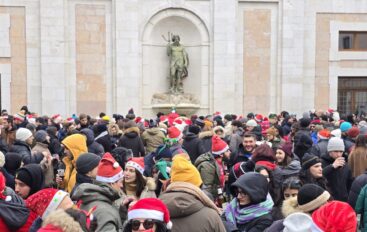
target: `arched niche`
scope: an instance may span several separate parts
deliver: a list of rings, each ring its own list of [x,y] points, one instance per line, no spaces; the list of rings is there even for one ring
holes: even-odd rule
[[[151,102],[153,94],[167,92],[169,87],[169,58],[166,52],[167,41],[163,37],[168,38],[168,32],[179,35],[184,46],[189,56],[190,64],[188,69],[189,75],[184,81],[184,92],[192,94],[200,101],[200,106],[205,113],[209,106],[209,37],[208,31],[204,23],[197,15],[190,11],[182,8],[167,8],[158,12],[151,17],[146,24],[142,36],[142,47],[143,66],[142,88],[143,112],[152,113]]]

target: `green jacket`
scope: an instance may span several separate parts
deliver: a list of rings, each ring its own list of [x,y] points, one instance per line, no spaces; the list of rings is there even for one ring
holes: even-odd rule
[[[363,228],[361,231],[367,231],[367,184],[366,186],[362,188],[359,195],[355,206],[355,210],[357,214],[361,214],[361,220],[360,227]]]
[[[212,194],[214,198],[217,196],[217,189],[220,185],[220,170],[218,165],[212,154],[208,152],[201,155],[196,159],[195,164],[195,165],[199,172],[201,176],[204,185],[203,189],[206,190]]]
[[[96,205],[96,209],[93,213],[97,220],[98,225],[96,231],[104,231],[113,232],[122,231],[123,224],[119,212],[119,208],[114,204],[120,197],[119,193],[108,185],[100,182],[96,182],[96,184],[92,184],[86,183],[79,185],[75,192],[73,196],[73,200],[82,200],[81,209],[88,211]]]

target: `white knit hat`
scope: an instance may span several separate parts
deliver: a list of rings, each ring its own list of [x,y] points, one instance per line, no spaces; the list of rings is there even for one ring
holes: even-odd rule
[[[18,130],[17,128],[16,135],[16,140],[22,141],[24,142],[30,137],[33,135],[31,131],[29,129],[23,128],[19,128]]]
[[[331,135],[335,137],[341,138],[341,130],[340,129],[336,129],[331,131]]]
[[[344,141],[340,138],[336,137],[331,138],[328,142],[327,149],[328,152],[335,151],[343,151],[345,150]]]
[[[284,228],[283,232],[320,232],[323,230],[320,230],[316,224],[315,224],[310,216],[304,213],[297,212],[292,214],[291,214],[285,218],[283,222]]]
[[[254,119],[250,119],[252,120],[247,121],[246,126],[256,127],[258,125],[256,121]]]

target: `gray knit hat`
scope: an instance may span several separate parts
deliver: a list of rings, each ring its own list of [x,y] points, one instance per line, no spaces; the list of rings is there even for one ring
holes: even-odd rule
[[[47,135],[48,135],[46,131],[42,130],[40,130],[36,132],[34,136],[36,141],[36,142],[40,142],[41,143],[45,141],[46,141]]]
[[[345,150],[344,141],[340,138],[336,137],[332,137],[334,138],[331,138],[328,142],[327,150],[328,152],[335,151],[343,151]]]

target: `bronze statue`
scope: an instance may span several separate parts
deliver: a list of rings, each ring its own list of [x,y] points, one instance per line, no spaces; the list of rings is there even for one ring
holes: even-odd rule
[[[174,94],[183,93],[183,79],[187,77],[188,76],[188,72],[187,68],[189,63],[188,55],[185,50],[184,46],[180,44],[180,39],[179,35],[172,35],[172,43],[170,43],[170,38],[168,40],[169,44],[167,46],[167,54],[170,58],[170,93]],[[170,37],[170,33],[169,36]]]

